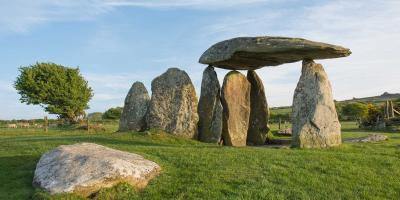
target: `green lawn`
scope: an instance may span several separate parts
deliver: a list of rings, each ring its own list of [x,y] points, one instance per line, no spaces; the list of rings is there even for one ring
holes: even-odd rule
[[[47,194],[34,189],[31,184],[36,163],[42,154],[51,149],[63,144],[71,144],[79,142],[92,142],[113,148],[140,154],[147,158],[160,164],[163,169],[161,175],[154,179],[144,191],[137,192],[125,184],[113,188],[100,191],[94,198],[101,199],[375,199],[400,199],[400,133],[384,133],[390,137],[390,141],[374,144],[344,144],[338,148],[315,150],[287,149],[281,149],[258,147],[233,148],[201,143],[196,141],[177,138],[169,135],[153,133],[149,135],[137,133],[113,133],[116,127],[109,127],[105,133],[89,134],[83,131],[50,130],[47,134],[40,130],[8,129],[0,128],[0,199],[45,199],[51,197]],[[355,123],[343,123],[343,138],[363,136],[369,133],[356,129]],[[57,199],[79,199],[73,195],[59,195],[51,198]]]

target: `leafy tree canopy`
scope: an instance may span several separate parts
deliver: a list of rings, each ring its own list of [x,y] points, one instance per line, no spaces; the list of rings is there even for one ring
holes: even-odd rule
[[[360,120],[367,117],[368,113],[368,107],[366,104],[357,102],[358,103],[352,103],[344,105],[341,109],[342,114],[351,118],[354,119]]]
[[[58,115],[60,118],[69,120],[71,122],[76,122],[80,117],[84,115],[84,110],[89,108],[88,103],[93,96],[92,89],[88,86],[88,82],[81,76],[79,68],[71,68],[52,63],[35,63],[37,64],[19,68],[20,74],[14,84],[14,86],[21,96],[20,101],[23,103],[42,106],[47,113]]]
[[[103,115],[103,119],[108,119],[115,120],[120,119],[122,112],[123,108],[121,107],[117,107],[115,108],[111,108],[106,111]]]

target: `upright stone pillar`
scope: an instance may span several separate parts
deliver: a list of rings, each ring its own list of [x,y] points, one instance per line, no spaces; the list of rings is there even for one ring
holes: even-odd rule
[[[293,101],[292,124],[293,124],[292,131],[292,146],[303,148],[321,148],[341,145],[341,129],[332,95],[331,85],[325,72],[321,64],[317,64],[312,60],[303,60],[302,73],[295,92]]]
[[[127,95],[125,99],[125,102],[119,125],[119,131],[142,131],[146,129],[146,119],[145,117],[149,106],[150,98],[148,92],[143,83],[139,82],[135,82],[132,86]]]
[[[199,140],[204,142],[217,143],[221,140],[222,128],[222,106],[220,98],[220,90],[221,90],[217,75],[212,66],[209,66],[204,70],[203,75],[201,89],[201,93],[198,107],[199,119]]]
[[[224,144],[230,146],[246,146],[247,133],[249,125],[250,107],[250,84],[244,75],[237,71],[231,71],[225,76],[223,85],[222,90],[222,97],[221,99],[223,107],[223,127],[222,136]]]
[[[147,115],[147,123],[149,128],[160,129],[172,134],[189,138],[197,138],[198,114],[197,110],[198,104],[195,89],[188,74],[184,71],[177,68],[170,68],[164,73],[153,80],[151,84],[152,95]]]
[[[250,116],[248,133],[247,138],[247,145],[263,145],[265,142],[267,134],[269,130],[268,124],[269,116],[269,111],[266,97],[264,87],[262,81],[259,77],[254,70],[249,70],[247,74],[247,79],[251,85],[250,100]]]

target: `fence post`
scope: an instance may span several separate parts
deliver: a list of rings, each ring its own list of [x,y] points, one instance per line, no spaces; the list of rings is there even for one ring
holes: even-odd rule
[[[46,115],[44,118],[44,129],[47,134],[48,131],[48,119]]]
[[[279,118],[279,121],[278,130],[281,130],[281,118]]]
[[[86,121],[87,123],[87,132],[91,131],[90,130],[90,124],[88,116]]]

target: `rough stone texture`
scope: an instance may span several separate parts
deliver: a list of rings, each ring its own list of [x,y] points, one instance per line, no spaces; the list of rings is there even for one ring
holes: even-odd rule
[[[135,82],[132,86],[128,94],[125,99],[124,108],[121,117],[119,127],[119,131],[130,131],[128,130],[137,131],[142,131],[146,129],[146,114],[149,106],[150,98],[148,92],[143,83],[139,82]]]
[[[303,62],[302,73],[295,92],[293,102],[292,125],[292,145],[296,147],[305,148],[319,148],[337,146],[341,144],[341,129],[332,95],[332,91],[330,83],[322,65],[314,63],[312,60],[304,60]]]
[[[218,78],[216,73],[213,67],[209,66],[204,70],[201,88],[201,93],[198,107],[199,119],[199,140],[204,142],[217,143],[221,140],[222,128],[222,106],[220,98],[220,90],[221,90]]]
[[[346,142],[352,143],[356,143],[361,142],[359,143],[375,142],[379,142],[388,140],[388,137],[384,135],[378,134],[369,134],[368,136],[359,138],[355,138],[346,140]]]
[[[200,63],[207,64],[222,68],[238,70],[252,70],[267,66],[275,66],[287,63],[296,62],[305,59],[324,59],[342,57],[347,56],[351,54],[350,50],[346,48],[329,44],[311,41],[299,38],[273,37],[263,36],[265,37],[241,37],[223,41],[212,46],[204,52],[199,61]]]
[[[247,74],[247,79],[251,85],[250,100],[250,112],[249,127],[247,137],[247,145],[264,145],[266,138],[266,136],[269,130],[268,124],[269,116],[269,110],[262,80],[261,80],[254,70],[249,70]]]
[[[141,156],[136,154],[116,150],[99,145],[90,143],[82,143],[71,145],[63,145],[43,155],[40,159],[37,165],[34,176],[33,185],[39,187],[52,194],[61,193],[76,193],[86,197],[102,188],[111,187],[120,182],[126,182],[134,186],[139,189],[143,188],[147,185],[148,181],[157,175],[161,168],[155,163],[145,159]]]
[[[224,144],[230,146],[246,146],[247,133],[249,125],[250,109],[250,84],[244,75],[237,71],[231,71],[225,76],[223,85],[222,90],[222,97],[221,99],[223,107],[223,129],[222,136]]]
[[[189,77],[185,71],[174,68],[170,68],[163,74],[156,78],[152,82],[152,96],[149,108],[147,121],[150,128],[160,129],[173,134],[190,138],[197,138],[197,129],[199,117],[197,111],[198,104],[195,89]]]

